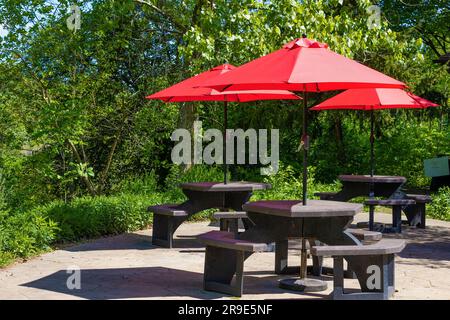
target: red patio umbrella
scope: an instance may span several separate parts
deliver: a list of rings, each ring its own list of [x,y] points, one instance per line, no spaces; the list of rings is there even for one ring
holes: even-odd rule
[[[268,89],[275,90],[303,91],[304,102],[303,117],[303,131],[302,140],[304,144],[303,159],[303,205],[307,204],[307,172],[309,139],[307,135],[307,92],[315,92],[356,88],[405,88],[405,84],[355,61],[329,50],[327,44],[308,39],[303,34],[303,38],[296,39],[284,45],[281,49],[247,63],[235,69],[212,80],[206,81],[203,86],[223,91]]]
[[[205,82],[210,81],[236,68],[232,65],[228,64],[223,64],[195,76],[182,81],[170,87],[153,94],[146,97],[148,99],[157,99],[166,102],[179,102],[202,101],[224,101],[224,119],[223,142],[223,159],[224,183],[227,184],[226,144],[227,114],[227,102],[248,102],[260,100],[295,100],[302,99],[293,93],[286,90],[238,90],[222,92],[209,88],[201,87]]]
[[[346,109],[371,111],[371,131],[370,135],[371,151],[371,177],[374,173],[374,110],[401,108],[423,109],[425,108],[438,106],[437,104],[415,95],[400,89],[378,88],[374,88],[370,89],[350,89],[335,96],[310,109],[315,111],[328,110],[342,110]],[[370,197],[373,197],[373,186],[372,184],[371,191]]]
[[[261,89],[276,90],[303,91],[303,124],[302,128],[303,156],[303,205],[307,205],[307,175],[309,140],[307,126],[307,92],[314,92],[360,88],[405,88],[405,84],[359,63],[329,50],[327,44],[308,39],[303,35],[301,39],[296,39],[286,44],[279,50],[249,62],[236,69],[207,82],[203,86],[222,91],[245,90],[256,90]],[[306,279],[306,250],[305,240],[303,236],[302,241],[301,280]],[[304,290],[311,285],[306,281],[295,281],[292,286]],[[290,287],[290,278],[285,283]]]

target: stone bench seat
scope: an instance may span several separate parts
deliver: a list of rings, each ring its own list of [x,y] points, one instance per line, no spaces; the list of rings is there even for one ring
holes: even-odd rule
[[[393,254],[401,252],[405,246],[405,241],[400,239],[381,239],[381,240],[373,244],[359,246],[357,245],[326,246],[316,246],[310,249],[313,255],[320,256],[334,257],[337,256],[349,256],[372,255],[382,255]]]
[[[364,203],[364,204],[369,205],[389,206],[404,206],[413,204],[417,203],[412,199],[366,199]]]
[[[427,204],[432,202],[432,200],[431,196],[427,195],[417,194],[406,194],[406,198],[414,200],[417,203],[425,203]]]
[[[152,240],[152,244],[163,247],[172,248],[173,246],[173,237],[174,233],[177,228],[182,222],[188,218],[188,213],[184,210],[180,209],[178,205],[174,204],[162,204],[148,207],[148,211],[153,213]]]
[[[400,239],[383,239],[373,244],[358,246],[359,245],[317,246],[311,248],[311,254],[321,257],[333,257],[334,261],[333,267],[334,271],[333,277],[334,283],[333,298],[337,300],[372,299],[386,300],[390,298],[395,291],[395,254],[401,252],[405,246],[405,241]],[[347,261],[352,262],[352,268],[355,273],[359,274],[362,293],[344,293],[344,273],[343,262],[344,256]]]
[[[337,193],[338,192],[317,192],[313,194],[315,195],[313,196],[318,196],[320,200],[332,200],[333,198]]]
[[[380,232],[373,231],[361,229],[351,228],[347,229],[346,230],[346,231],[354,236],[359,240],[365,242],[372,242],[381,240],[382,236],[382,233]]]
[[[383,227],[381,232],[388,233],[402,233],[401,224],[402,226],[401,215],[402,209],[407,206],[414,205],[416,204],[416,201],[412,199],[381,199],[383,200],[375,199],[366,199],[364,204],[369,206],[369,230],[374,232],[374,216],[375,206],[379,205],[380,206],[388,206],[392,207],[392,228]]]
[[[148,207],[148,211],[152,212],[155,214],[157,214],[169,216],[186,216],[188,215],[186,211],[176,208],[179,206],[176,204],[164,204],[160,205],[157,205]]]
[[[204,290],[224,293],[240,297],[243,291],[243,281],[244,261],[251,253],[258,252],[263,252],[267,250],[267,245],[264,243],[258,243],[235,239],[235,234],[231,232],[221,231],[212,231],[198,236],[198,240],[206,246],[204,273]],[[233,277],[235,280],[233,284]]]
[[[235,212],[231,211],[228,211],[224,212],[218,212],[214,213],[214,218],[219,219],[232,219],[247,218],[247,213],[242,211],[237,211]]]

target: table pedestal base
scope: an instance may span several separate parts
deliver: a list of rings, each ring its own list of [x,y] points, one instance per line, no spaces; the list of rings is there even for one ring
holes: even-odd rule
[[[287,279],[283,279],[279,281],[279,287],[283,289],[304,292],[318,292],[323,291],[327,289],[327,283],[324,281],[316,279],[311,279],[307,278],[303,279],[297,278],[291,278]]]

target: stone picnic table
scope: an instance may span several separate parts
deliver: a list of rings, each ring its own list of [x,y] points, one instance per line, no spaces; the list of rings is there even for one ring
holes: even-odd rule
[[[372,221],[373,219],[373,206],[377,205],[376,201],[379,201],[378,205],[383,205],[392,206],[393,210],[393,228],[386,228],[385,231],[401,232],[401,227],[399,221],[402,209],[406,215],[409,225],[424,228],[426,216],[425,209],[425,205],[431,202],[431,198],[427,195],[417,194],[407,194],[401,190],[407,180],[404,176],[392,176],[376,175],[372,177],[369,175],[341,175],[337,177],[342,182],[342,189],[338,192],[321,192],[315,193],[321,200],[344,201],[348,201],[354,198],[362,196],[369,197],[372,187],[374,192],[373,197],[379,197],[391,200],[374,200],[367,204],[371,205],[370,210]]]
[[[363,210],[363,205],[359,204],[333,201],[309,200],[307,205],[303,206],[302,202],[298,200],[275,200],[271,201],[259,201],[245,203],[243,207],[252,223],[250,228],[237,235],[238,239],[255,243],[264,243],[269,244],[275,242],[275,269],[276,273],[282,273],[287,266],[288,248],[288,240],[292,238],[307,238],[316,240],[328,245],[362,245],[362,243],[346,230],[350,225],[355,215]],[[368,289],[366,285],[368,274],[366,273],[367,257],[346,257],[349,267],[355,273],[363,291]],[[215,271],[223,280],[227,279],[230,283],[236,271],[236,257],[235,252],[229,251],[226,257],[221,258],[220,270]],[[245,258],[252,254],[248,253]]]
[[[248,202],[254,191],[270,189],[271,184],[241,181],[237,182],[230,182],[226,184],[217,182],[193,182],[180,184],[180,187],[188,199],[180,204],[166,204],[148,207],[148,210],[154,213],[153,224],[153,232],[152,243],[156,245],[163,246],[171,248],[173,244],[173,235],[179,226],[191,216],[201,211],[214,208],[224,211],[232,210],[237,211],[241,211],[244,203]],[[245,225],[246,221],[243,220]]]
[[[371,185],[373,185],[374,197],[381,197],[388,198],[392,197],[395,193],[400,192],[400,190],[406,181],[406,178],[401,176],[390,176],[376,175],[372,177],[369,175],[339,175],[338,180],[342,182],[342,187],[340,191],[336,193],[322,192],[316,194],[320,196],[321,200],[347,201],[360,196],[369,196]]]

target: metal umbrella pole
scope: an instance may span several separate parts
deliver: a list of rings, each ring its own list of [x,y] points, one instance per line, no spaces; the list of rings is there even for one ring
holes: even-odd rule
[[[372,178],[373,179],[374,175],[374,139],[375,141],[374,132],[374,111],[372,108],[370,116],[371,125],[370,142],[371,147],[370,152],[371,179]],[[374,186],[375,187],[373,180],[371,180],[370,187],[369,196],[370,198],[374,198],[375,194]]]
[[[327,282],[317,279],[311,279],[307,278],[307,255],[305,231],[305,218],[302,218],[301,235],[301,252],[300,271],[299,278],[291,278],[280,280],[279,287],[285,289],[304,292],[317,292],[327,290]],[[302,202],[303,206],[307,206],[307,175],[309,140],[307,128],[308,121],[307,120],[307,93],[305,88],[303,95],[303,131],[302,135],[303,147],[303,198]]]
[[[226,148],[227,140],[226,142],[227,132],[226,134],[227,126],[228,126],[227,123],[228,122],[227,115],[227,110],[228,102],[226,101],[224,101],[224,118],[223,137],[223,168],[224,180],[224,184],[227,184],[227,179],[228,165],[226,161]]]
[[[307,114],[307,94],[306,90],[304,90],[303,95],[303,127],[302,131],[303,149],[303,190],[302,194],[303,200],[303,205],[307,205],[307,181],[308,167],[307,169],[308,163],[308,158],[309,140],[307,128],[308,123]]]

